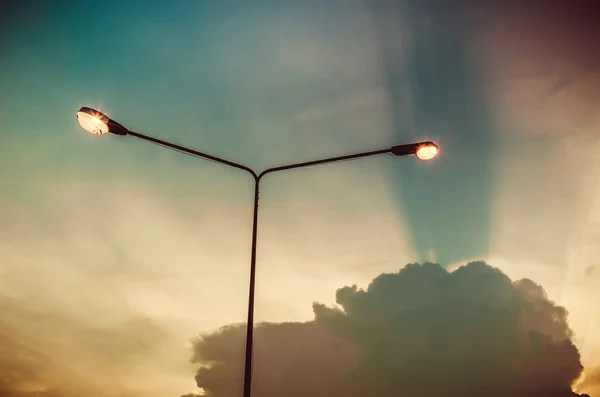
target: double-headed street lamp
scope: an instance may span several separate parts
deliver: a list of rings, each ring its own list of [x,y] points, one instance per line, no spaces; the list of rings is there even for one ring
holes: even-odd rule
[[[254,178],[254,201],[252,235],[250,271],[250,280],[248,301],[247,325],[243,397],[251,397],[253,345],[255,288],[257,234],[259,191],[260,180],[266,175],[274,172],[364,157],[389,153],[399,156],[414,155],[423,160],[428,160],[434,158],[438,151],[438,147],[435,143],[428,141],[394,146],[390,148],[335,157],[269,168],[259,173],[246,166],[201,152],[148,136],[131,131],[99,111],[83,106],[77,113],[77,119],[82,128],[93,134],[100,135],[111,133],[124,136],[129,135],[180,151],[217,162],[246,171]]]

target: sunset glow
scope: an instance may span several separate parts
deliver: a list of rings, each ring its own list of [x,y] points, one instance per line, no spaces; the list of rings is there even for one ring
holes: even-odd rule
[[[257,170],[368,151],[375,155],[268,175],[261,180],[256,270],[255,320],[252,397],[484,396],[487,389],[502,397],[600,397],[600,129],[600,81],[597,10],[573,3],[543,2],[424,2],[420,0],[303,2],[153,2],[107,0],[100,6],[85,2],[10,2],[0,14],[0,121],[0,396],[35,397],[242,397],[255,179],[247,172],[135,138],[143,134]]]

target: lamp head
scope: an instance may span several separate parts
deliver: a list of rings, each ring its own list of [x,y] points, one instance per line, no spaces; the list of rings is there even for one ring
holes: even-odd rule
[[[127,129],[101,112],[88,107],[82,107],[77,113],[77,118],[81,127],[90,133],[96,135],[103,135],[109,133],[120,135],[127,135],[128,131]]]
[[[435,143],[428,141],[424,142],[402,145],[398,145],[391,148],[391,152],[395,155],[401,156],[410,155],[416,155],[419,159],[424,160],[429,160],[433,158],[437,155],[438,151],[438,147]]]

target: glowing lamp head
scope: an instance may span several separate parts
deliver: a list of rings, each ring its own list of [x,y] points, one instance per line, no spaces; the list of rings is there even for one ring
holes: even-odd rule
[[[432,159],[436,156],[438,152],[438,148],[435,144],[431,143],[428,143],[423,145],[417,149],[416,153],[415,153],[418,158],[422,160],[428,160]]]
[[[127,135],[127,129],[118,123],[112,120],[107,116],[101,112],[87,107],[82,107],[77,113],[77,119],[81,127],[90,133],[96,135],[103,135],[108,133],[112,133],[120,135]]]
[[[102,113],[86,107],[80,109],[77,113],[77,119],[81,127],[90,133],[96,135],[101,135],[109,133],[108,121],[108,117]]]
[[[395,155],[400,156],[416,155],[419,159],[424,160],[429,160],[433,158],[437,155],[438,151],[438,146],[434,143],[430,141],[426,141],[424,142],[414,143],[394,146],[390,148],[390,152]]]

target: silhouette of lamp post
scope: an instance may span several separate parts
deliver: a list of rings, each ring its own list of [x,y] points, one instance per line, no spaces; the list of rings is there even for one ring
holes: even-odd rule
[[[428,141],[394,146],[389,148],[292,164],[269,168],[259,173],[246,166],[211,155],[138,133],[129,130],[97,110],[86,107],[82,107],[77,113],[77,118],[81,127],[92,134],[101,135],[110,133],[125,136],[132,136],[176,150],[210,160],[246,171],[254,178],[254,199],[249,289],[248,298],[247,326],[246,341],[243,397],[251,397],[253,343],[255,286],[257,234],[259,191],[260,182],[265,175],[275,172],[304,167],[383,154],[393,154],[397,156],[415,155],[422,160],[428,160],[434,158],[438,152],[438,147],[435,143]]]

